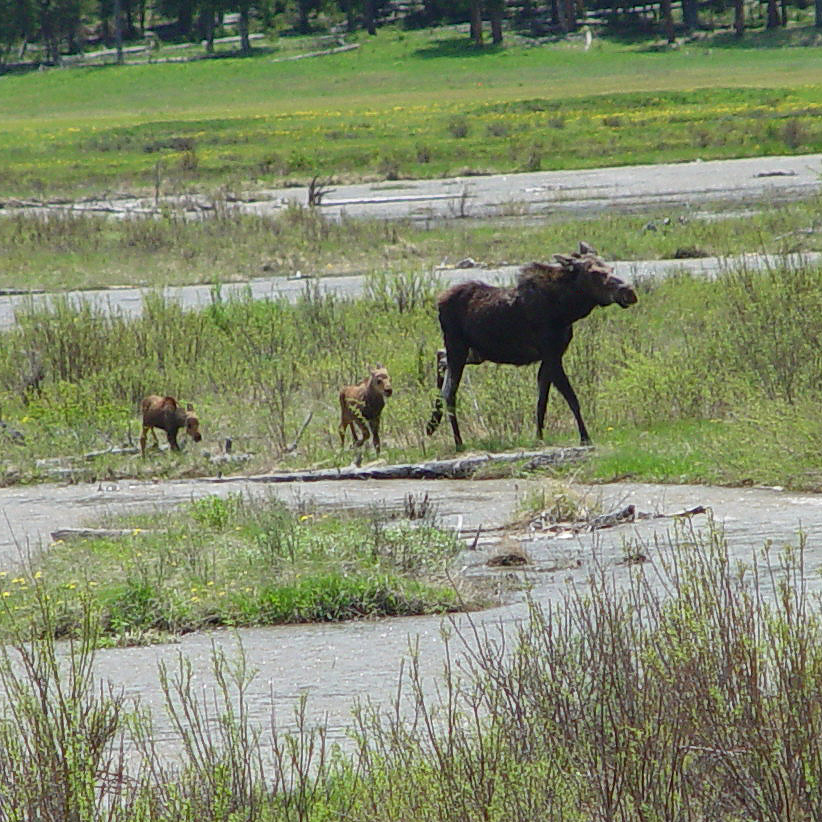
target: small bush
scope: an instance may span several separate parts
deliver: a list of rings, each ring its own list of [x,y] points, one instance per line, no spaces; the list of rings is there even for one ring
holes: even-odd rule
[[[452,118],[449,122],[447,128],[452,137],[456,139],[463,139],[467,137],[470,131],[469,122],[466,117],[461,116]]]

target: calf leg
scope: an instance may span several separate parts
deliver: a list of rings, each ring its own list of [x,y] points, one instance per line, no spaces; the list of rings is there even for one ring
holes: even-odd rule
[[[437,350],[436,365],[437,383],[438,395],[435,401],[431,417],[426,426],[426,432],[429,436],[433,434],[441,422],[443,411],[442,390],[445,374],[447,370],[447,362],[444,349]]]
[[[553,363],[545,361],[543,367],[548,366],[549,381],[554,383],[557,388],[565,399],[574,416],[577,423],[580,439],[582,445],[590,445],[591,441],[581,415],[580,406],[576,395],[569,381],[560,361]]]
[[[141,455],[144,459],[147,437],[147,431],[152,430],[150,426],[143,425],[140,438],[140,445]]]
[[[372,437],[372,440],[377,456],[380,456],[380,447],[381,445],[379,433],[380,423],[380,418],[378,417],[370,421],[370,425]]]

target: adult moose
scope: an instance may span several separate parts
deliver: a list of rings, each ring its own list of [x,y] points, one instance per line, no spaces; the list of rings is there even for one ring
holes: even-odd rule
[[[458,449],[463,444],[456,415],[456,395],[465,365],[488,361],[519,366],[541,361],[538,373],[538,397],[536,413],[537,435],[541,440],[549,389],[552,382],[564,397],[575,417],[582,445],[590,444],[577,397],[562,366],[562,357],[572,338],[572,323],[586,316],[596,307],[615,303],[625,308],[637,302],[637,295],[630,285],[613,275],[613,268],[605,263],[588,243],[580,243],[579,251],[570,255],[556,254],[550,263],[533,262],[521,268],[515,286],[509,288],[492,286],[478,281],[463,282],[448,289],[438,299],[439,318],[444,338],[446,363],[443,376],[442,395]],[[427,433],[432,434],[442,419],[442,403],[440,399],[427,426]]]

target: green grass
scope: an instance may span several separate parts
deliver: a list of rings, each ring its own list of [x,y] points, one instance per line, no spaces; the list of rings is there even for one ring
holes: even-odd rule
[[[424,433],[435,397],[434,351],[442,344],[434,307],[437,282],[413,272],[369,279],[366,297],[348,301],[307,290],[297,303],[222,297],[217,289],[205,310],[186,312],[156,296],[149,297],[142,317],[132,319],[58,302],[53,309],[20,316],[20,326],[5,333],[0,354],[0,402],[4,417],[2,474],[4,483],[69,477],[80,480],[126,477],[189,476],[349,465],[353,457],[350,441],[340,446],[338,388],[361,379],[370,363],[385,363],[395,388],[382,416],[383,460],[405,462],[455,456],[447,424],[431,438]],[[822,432],[818,421],[820,344],[816,319],[822,309],[822,267],[798,263],[764,272],[728,271],[715,282],[684,276],[639,284],[640,302],[628,310],[599,309],[578,324],[564,361],[597,449],[582,474],[593,479],[632,478],[674,481],[777,484],[812,490],[822,487],[817,458]],[[485,365],[468,367],[457,402],[468,449],[534,448],[535,367]],[[147,393],[168,393],[195,405],[204,439],[200,446],[185,441],[182,455],[149,450],[148,455],[110,453],[87,459],[84,454],[137,443],[139,399]],[[550,392],[546,430],[546,443],[569,446],[578,442],[572,416],[558,392]],[[40,395],[23,389],[22,376],[39,359],[45,373]],[[247,455],[247,462],[214,462],[230,436],[234,455]],[[290,446],[310,413],[311,418],[295,449]],[[10,429],[18,429],[26,441],[14,439]],[[364,461],[375,458],[369,447]]]
[[[0,581],[5,630],[10,619],[37,622],[39,596],[46,596],[53,605],[55,636],[81,636],[85,610],[90,607],[98,614],[103,642],[129,644],[152,641],[207,627],[265,625],[435,613],[475,607],[485,602],[485,596],[447,580],[449,566],[460,547],[455,536],[438,528],[433,519],[412,520],[378,511],[362,516],[333,516],[316,512],[291,513],[275,498],[246,499],[241,495],[202,498],[172,513],[145,515],[112,524],[133,532],[124,537],[54,543],[25,572],[1,570]]]
[[[583,219],[551,214],[535,223],[526,217],[491,221],[455,220],[426,229],[407,222],[358,219],[326,220],[311,209],[294,207],[275,219],[237,215],[228,207],[209,221],[187,219],[174,212],[159,218],[138,218],[122,221],[81,215],[19,216],[0,219],[0,245],[4,250],[3,286],[24,289],[58,290],[126,285],[155,286],[241,281],[262,276],[288,276],[298,271],[315,276],[356,274],[399,275],[412,270],[424,271],[468,257],[490,266],[547,258],[554,252],[574,249],[582,238],[593,244],[607,260],[663,259],[686,256],[719,256],[749,252],[822,251],[822,231],[814,231],[822,219],[822,206],[818,196],[787,204],[747,202],[743,216],[723,215],[720,206],[697,213],[685,208],[652,209],[636,214],[603,214]],[[649,221],[657,225],[657,230],[645,230]],[[512,215],[518,212],[516,203],[511,204]]]
[[[446,174],[562,168],[628,163],[812,151],[822,145],[822,86],[808,82],[822,67],[818,49],[772,47],[733,49],[691,44],[672,52],[597,38],[597,47],[586,53],[575,39],[536,48],[516,42],[478,52],[461,37],[447,30],[411,32],[383,30],[377,38],[364,38],[359,50],[318,60],[275,63],[268,54],[242,59],[83,69],[6,77],[0,104],[0,193],[7,196],[68,194],[152,188],[159,169],[163,190],[235,188],[307,181],[314,173],[339,180],[434,177]]]

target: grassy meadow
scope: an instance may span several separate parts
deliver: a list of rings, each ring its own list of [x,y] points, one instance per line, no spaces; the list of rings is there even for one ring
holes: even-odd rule
[[[785,46],[779,34],[750,48],[733,48],[719,36],[668,49],[648,42],[596,37],[594,48],[585,52],[581,37],[542,45],[513,36],[500,48],[473,49],[463,32],[447,29],[416,31],[383,29],[376,38],[360,37],[358,50],[319,59],[277,62],[278,57],[316,49],[315,38],[280,38],[248,58],[69,69],[2,78],[0,93],[0,197],[60,197],[159,189],[168,193],[195,190],[234,192],[273,185],[304,184],[315,175],[338,181],[397,179],[602,165],[603,157],[613,164],[808,152],[822,146],[822,84],[812,82],[822,71],[819,49]],[[794,43],[812,42],[814,31],[793,29]]]
[[[180,477],[349,464],[353,453],[339,442],[337,392],[379,360],[389,368],[395,390],[383,414],[383,457],[392,463],[455,455],[447,424],[429,439],[424,430],[435,396],[437,263],[469,256],[487,263],[518,262],[592,242],[609,260],[819,248],[820,203],[756,204],[743,216],[647,213],[539,223],[458,221],[426,231],[403,223],[327,222],[308,209],[292,209],[276,220],[240,218],[226,204],[232,191],[322,178],[362,180],[761,154],[816,151],[822,144],[822,56],[811,29],[748,36],[740,49],[718,34],[670,50],[655,43],[597,38],[590,52],[575,38],[536,47],[512,36],[501,49],[472,50],[462,33],[382,31],[355,51],[314,61],[274,62],[317,45],[310,39],[275,39],[250,58],[52,71],[0,78],[0,198],[70,198],[130,191],[209,191],[222,206],[209,223],[164,216],[119,222],[76,216],[0,218],[1,286],[50,289],[130,284],[214,283],[209,306],[188,312],[151,291],[137,319],[57,299],[46,309],[23,309],[0,347],[0,483]],[[129,530],[123,537],[53,544],[24,569],[0,569],[0,818],[148,822],[515,820],[800,820],[820,818],[822,636],[817,599],[808,593],[804,538],[734,568],[720,526],[696,534],[682,525],[656,545],[652,573],[633,568],[623,593],[604,570],[545,610],[537,606],[504,640],[482,630],[447,640],[476,650],[463,664],[449,654],[436,704],[427,698],[413,651],[395,710],[357,705],[349,753],[336,748],[299,703],[296,734],[259,726],[245,697],[255,676],[244,658],[227,659],[215,642],[212,682],[202,691],[186,658],[157,672],[167,711],[185,744],[173,765],[161,756],[146,711],[95,682],[95,647],[149,642],[198,629],[453,611],[488,604],[487,592],[461,589],[446,573],[460,544],[425,515],[332,516],[233,496],[198,500],[169,515],[143,514],[104,524]],[[585,463],[559,473],[561,479],[766,484],[821,491],[822,267],[798,261],[764,271],[728,270],[714,282],[683,276],[637,283],[639,302],[628,310],[599,309],[578,324],[565,363],[597,448]],[[534,447],[535,369],[485,364],[468,368],[457,400],[469,450]],[[219,283],[298,269],[315,273],[365,273],[367,291],[355,301],[321,295],[310,280],[298,303],[225,296]],[[198,410],[204,439],[178,453],[137,451],[139,399],[150,392],[172,393]],[[553,391],[546,422],[548,444],[576,444],[576,430],[564,401]]]
[[[5,423],[3,473],[6,483],[59,477],[82,480],[136,476],[182,476],[350,464],[351,444],[340,445],[338,387],[362,378],[369,363],[383,362],[389,369],[395,391],[383,414],[383,458],[393,463],[454,455],[447,424],[429,439],[424,430],[436,395],[433,353],[441,342],[433,303],[439,287],[434,274],[410,272],[368,277],[365,297],[349,300],[321,294],[308,283],[297,304],[239,296],[227,298],[215,287],[209,307],[188,312],[156,295],[147,296],[142,317],[134,319],[58,300],[52,308],[19,315],[19,326],[5,333],[0,358],[0,395]],[[822,268],[798,263],[764,272],[729,270],[714,283],[684,276],[638,283],[640,302],[628,310],[598,309],[580,323],[564,360],[598,449],[579,475],[587,479],[633,478],[671,482],[764,483],[814,490],[822,485],[817,456],[821,432],[814,409],[819,400],[820,341],[816,322],[822,298]],[[457,400],[469,450],[534,447],[535,369],[486,364],[468,368]],[[201,421],[202,444],[187,443],[181,455],[149,450],[147,457],[109,450],[137,445],[139,399],[158,388],[194,404]],[[573,416],[555,391],[549,398],[546,440],[552,444],[575,444]],[[38,395],[20,380],[35,360],[46,374]],[[234,449],[227,465],[220,458],[227,437]]]

